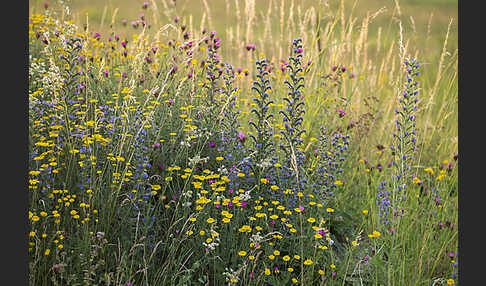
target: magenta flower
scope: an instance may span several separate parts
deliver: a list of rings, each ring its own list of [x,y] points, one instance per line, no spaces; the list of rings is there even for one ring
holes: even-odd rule
[[[254,44],[247,44],[249,45],[245,45],[247,46],[245,47],[247,51],[255,51],[256,47],[258,47]]]
[[[241,143],[244,143],[246,139],[246,134],[241,131],[239,131],[238,136],[237,136]]]

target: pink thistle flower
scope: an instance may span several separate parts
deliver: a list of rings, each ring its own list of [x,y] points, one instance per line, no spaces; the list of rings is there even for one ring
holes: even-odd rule
[[[246,134],[241,131],[239,131],[238,136],[237,136],[241,143],[244,143],[246,139]]]

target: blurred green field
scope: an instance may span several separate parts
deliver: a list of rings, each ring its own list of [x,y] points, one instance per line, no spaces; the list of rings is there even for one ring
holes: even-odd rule
[[[366,0],[356,1],[348,0],[343,2],[345,11],[343,15],[356,23],[360,23],[366,15],[371,15],[380,11],[369,23],[367,40],[369,50],[376,50],[379,32],[383,52],[392,42],[396,42],[399,35],[399,26],[397,21],[400,19],[402,23],[404,39],[409,40],[411,49],[416,51],[426,66],[439,60],[449,24],[450,28],[447,45],[447,49],[451,55],[458,47],[457,32],[457,0]],[[144,1],[140,0],[72,0],[64,2],[70,3],[72,16],[75,23],[79,25],[84,25],[89,21],[91,31],[105,32],[110,31],[110,26],[116,32],[129,38],[131,34],[140,32],[130,26],[130,22],[140,19],[139,15],[144,13],[150,26],[149,33],[155,33],[157,28],[169,23],[173,23],[173,17],[178,16],[182,24],[198,29],[204,16],[205,26],[212,30],[216,30],[223,40],[228,37],[229,28],[236,35],[235,27],[237,23],[235,13],[239,8],[241,15],[241,21],[245,22],[245,1],[221,0],[170,0],[148,1],[152,7],[156,6],[158,11],[141,9]],[[314,6],[316,13],[321,16],[322,26],[331,18],[326,16],[329,12],[339,11],[341,4],[341,0],[327,0],[275,1],[261,0],[255,2],[255,16],[251,38],[255,41],[263,36],[265,27],[265,18],[268,12],[272,14],[271,31],[274,36],[279,36],[281,8],[283,5],[285,21],[289,19],[291,12],[295,18],[299,17],[298,5],[302,8],[301,16],[307,8]],[[43,4],[55,1],[29,0],[31,14],[44,11]],[[360,27],[356,24],[354,33],[359,33]],[[128,24],[124,26],[121,20],[127,20]],[[429,75],[436,72],[435,65]],[[337,22],[336,31],[341,23]]]
[[[449,38],[449,49],[453,51],[457,48],[457,0],[367,0],[355,1],[349,0],[344,2],[345,8],[348,12],[346,16],[355,18],[358,22],[368,13],[372,14],[381,9],[386,9],[373,20],[369,27],[369,40],[372,41],[377,35],[379,26],[383,28],[383,32],[388,35],[388,41],[395,37],[398,30],[395,19],[402,18],[404,31],[413,41],[413,45],[424,51],[424,56],[440,56],[440,51],[450,20],[452,23]],[[108,25],[115,15],[114,27],[118,32],[129,34],[135,30],[129,26],[124,28],[120,20],[125,19],[129,22],[139,19],[141,13],[150,14],[141,8],[145,1],[139,0],[72,0],[70,5],[76,24],[85,24],[87,16],[93,30],[102,29],[108,29]],[[188,24],[192,16],[192,22],[196,27],[200,22],[206,9],[203,0],[176,0],[172,6],[172,0],[147,2],[157,5],[160,12],[157,16],[162,24],[172,23],[173,18],[166,15],[177,15],[181,18],[181,22]],[[237,1],[227,0],[208,0],[207,2],[212,20],[210,24],[206,22],[210,29],[218,31],[222,37],[226,36],[226,28],[235,23],[233,12]],[[338,10],[341,4],[339,0],[315,1],[311,0],[293,1],[272,1],[274,12],[278,11],[277,2],[285,4],[286,15],[288,16],[291,5],[301,5],[303,9],[312,5],[318,8]],[[263,32],[262,15],[267,13],[270,0],[256,1],[255,37]],[[29,0],[31,14],[44,10],[43,3],[50,1],[34,0]],[[239,7],[243,12],[245,5],[245,1],[239,1]],[[423,35],[429,35],[430,39],[424,42]],[[169,9],[164,9],[164,2],[166,2]],[[278,28],[278,23],[273,23],[274,28]],[[397,12],[397,2],[400,8]]]

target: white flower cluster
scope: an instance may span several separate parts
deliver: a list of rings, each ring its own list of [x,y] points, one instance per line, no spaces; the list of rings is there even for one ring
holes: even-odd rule
[[[41,81],[44,89],[53,93],[54,93],[62,87],[63,83],[63,78],[60,73],[59,69],[55,64],[51,64],[49,70],[47,71],[47,75],[42,78]]]
[[[36,80],[40,79],[42,75],[46,74],[47,72],[46,67],[44,62],[39,60],[31,55],[29,55],[29,82],[34,83],[35,85]]]
[[[219,236],[214,236],[211,242],[209,243],[203,242],[202,244],[210,251],[214,251],[219,245],[220,241]]]
[[[228,282],[228,285],[234,284],[238,283],[240,279],[239,276],[240,272],[239,271],[235,271],[231,268],[225,268],[225,272],[221,273],[226,277],[226,282]]]
[[[202,162],[205,163],[209,160],[209,157],[202,157],[202,159],[198,153],[197,155],[193,156],[195,157],[189,159],[189,165],[192,169],[193,168],[198,164]]]

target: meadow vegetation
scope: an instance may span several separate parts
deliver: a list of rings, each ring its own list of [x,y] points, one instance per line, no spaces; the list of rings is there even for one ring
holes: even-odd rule
[[[121,1],[60,1],[53,3],[30,1],[28,41],[29,45],[29,285],[458,285],[457,174],[457,1],[389,1],[381,7],[381,1],[295,1],[291,0],[199,1],[179,0]]]

